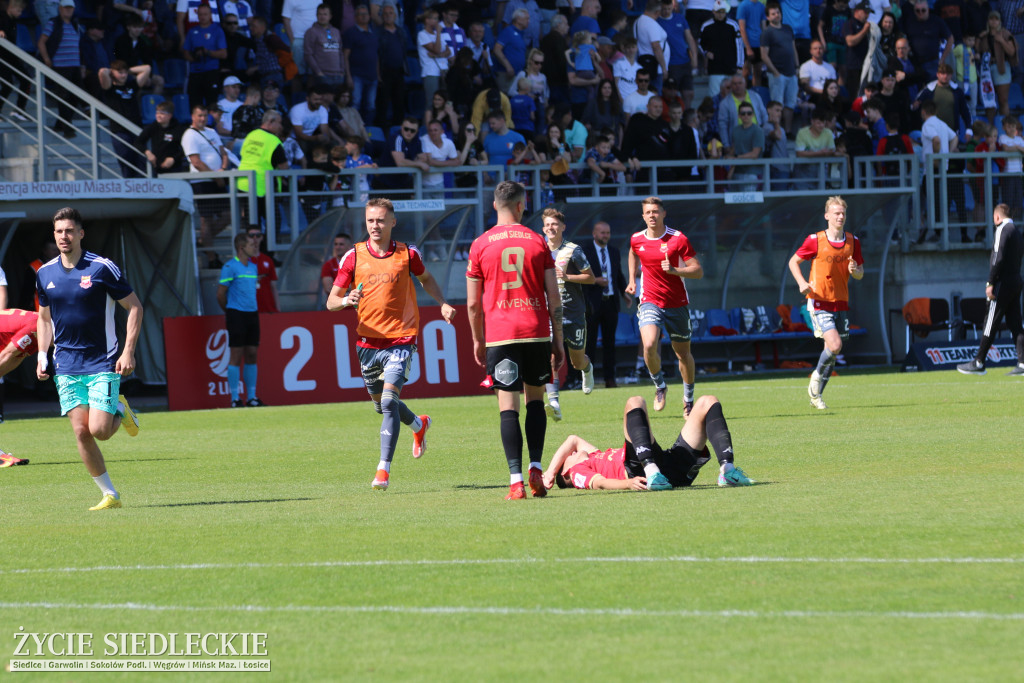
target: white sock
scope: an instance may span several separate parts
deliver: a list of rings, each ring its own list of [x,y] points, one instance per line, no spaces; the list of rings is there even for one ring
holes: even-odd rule
[[[392,463],[381,460],[378,465],[378,470],[383,470],[389,473],[391,464]]]
[[[530,469],[536,469],[542,471],[544,471],[540,462],[538,462],[530,461]]]
[[[734,469],[733,463],[729,462],[723,462],[720,468],[720,473],[725,474]]]
[[[646,366],[646,362],[644,356],[638,356],[636,360],[635,369],[639,371],[639,370],[643,370]]]
[[[510,484],[513,485],[517,483],[523,484],[523,475],[520,473],[517,474],[510,474]]]
[[[657,465],[652,462],[644,465],[644,469],[645,475],[648,479],[659,473],[660,473],[660,469]]]
[[[104,472],[102,475],[93,477],[93,480],[100,489],[103,494],[118,497],[118,494],[111,481],[108,472]]]
[[[411,424],[410,427],[412,431],[417,432],[421,430],[423,426],[423,422],[418,415]]]

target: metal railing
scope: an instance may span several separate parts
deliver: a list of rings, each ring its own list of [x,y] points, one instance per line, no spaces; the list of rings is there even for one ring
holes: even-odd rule
[[[24,122],[8,119],[15,129],[27,136],[38,150],[36,180],[48,180],[60,163],[88,179],[125,176],[119,166],[111,166],[103,161],[104,155],[109,155],[143,177],[152,177],[150,166],[143,153],[132,148],[131,159],[117,154],[112,143],[101,141],[101,132],[113,136],[103,125],[104,118],[136,137],[141,132],[141,128],[17,46],[10,40],[0,40],[0,60],[17,75],[30,82],[35,91],[29,93],[25,114],[31,120]],[[45,124],[48,116],[55,116],[56,124],[71,127],[83,133],[84,140],[64,139]],[[69,107],[87,120],[84,127],[62,117],[55,109],[59,104]],[[72,148],[76,156],[66,153],[52,143],[59,142]],[[18,93],[19,87],[6,80],[14,89],[12,95]]]

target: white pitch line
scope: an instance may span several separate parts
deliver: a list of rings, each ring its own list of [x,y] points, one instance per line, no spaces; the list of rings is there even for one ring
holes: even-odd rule
[[[528,608],[489,606],[417,606],[395,605],[286,605],[282,606],[244,605],[201,606],[189,605],[160,605],[128,602],[91,604],[47,602],[0,602],[0,609],[32,609],[103,610],[165,612],[321,613],[325,614],[382,613],[433,615],[456,615],[595,616],[702,618],[720,618],[857,619],[968,620],[1024,621],[1024,613],[997,613],[972,611],[926,612],[897,611],[873,612],[864,610],[850,611],[789,610],[773,611],[747,610],[648,610],[632,608],[554,608],[538,607]]]
[[[662,557],[625,556],[621,557],[544,558],[497,558],[473,559],[469,558],[441,559],[343,561],[328,561],[285,563],[203,563],[144,565],[106,565],[79,567],[0,569],[0,575],[15,575],[49,573],[209,570],[262,569],[330,568],[485,565],[548,563],[701,563],[778,564],[868,564],[889,565],[956,564],[984,565],[993,564],[1024,564],[1024,557],[981,558],[977,557],[881,558],[763,557],[758,556],[738,557],[714,557],[676,556]]]

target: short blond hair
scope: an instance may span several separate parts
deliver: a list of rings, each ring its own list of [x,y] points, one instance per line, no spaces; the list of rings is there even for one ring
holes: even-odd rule
[[[394,207],[392,202],[389,198],[377,197],[368,200],[365,205],[365,208],[369,208],[373,207],[380,208],[384,208],[388,213],[393,214],[394,212]]]
[[[841,206],[843,209],[847,209],[848,206],[846,201],[840,196],[831,196],[826,200],[825,209],[826,214],[832,205],[836,205]]]
[[[664,211],[664,203],[659,197],[651,196],[643,199],[641,203],[642,207],[648,205],[655,205]]]

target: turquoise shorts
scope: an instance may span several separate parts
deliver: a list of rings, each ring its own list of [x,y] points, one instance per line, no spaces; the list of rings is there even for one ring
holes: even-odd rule
[[[121,376],[113,372],[104,372],[87,375],[57,375],[55,379],[61,407],[61,414],[65,415],[77,406],[84,405],[117,415],[119,388]]]

